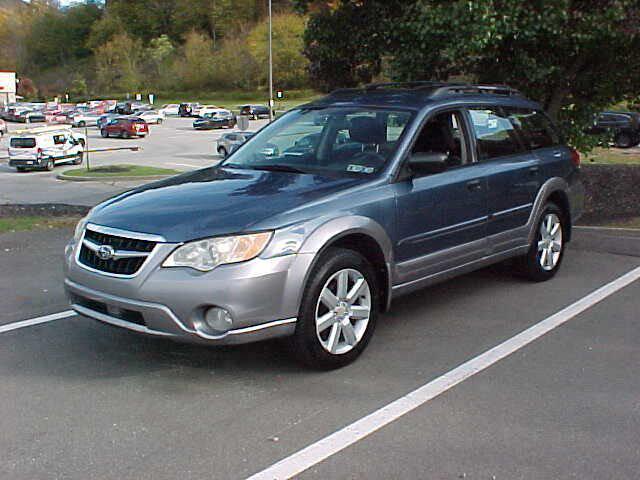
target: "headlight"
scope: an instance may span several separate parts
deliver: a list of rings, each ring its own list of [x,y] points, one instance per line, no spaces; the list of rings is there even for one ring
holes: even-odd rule
[[[77,243],[80,239],[88,222],[88,219],[89,215],[87,215],[78,222],[75,228],[74,237],[74,241]]]
[[[201,271],[210,271],[219,265],[242,262],[253,259],[262,252],[272,236],[272,231],[254,234],[226,237],[217,237],[190,242],[176,249],[163,263],[163,267],[189,267]]]

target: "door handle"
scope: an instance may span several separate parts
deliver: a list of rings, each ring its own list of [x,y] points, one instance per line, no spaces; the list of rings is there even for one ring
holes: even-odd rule
[[[536,166],[529,168],[529,174],[532,176],[534,176],[538,174],[540,169]]]
[[[483,187],[482,186],[481,180],[474,180],[467,183],[466,186],[469,191],[474,191],[479,190]]]
[[[555,151],[553,154],[554,157],[558,158],[562,158],[563,153],[560,151]]]

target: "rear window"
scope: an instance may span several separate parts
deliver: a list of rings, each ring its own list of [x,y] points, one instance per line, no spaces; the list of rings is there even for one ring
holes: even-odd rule
[[[476,139],[478,154],[480,160],[487,160],[520,153],[522,149],[518,140],[515,128],[511,122],[500,110],[492,108],[473,108],[469,110]]]
[[[10,141],[10,147],[15,148],[33,148],[36,146],[36,142],[35,138],[12,138]]]
[[[529,109],[525,109],[507,108],[507,112],[512,123],[521,132],[526,147],[531,150],[552,147],[561,143],[560,138],[553,125],[549,119],[542,111]]]

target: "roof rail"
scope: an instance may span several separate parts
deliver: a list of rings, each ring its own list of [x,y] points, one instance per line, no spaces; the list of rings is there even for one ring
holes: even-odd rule
[[[64,131],[71,130],[71,125],[60,124],[60,125],[43,126],[33,127],[34,128],[21,129],[10,132],[10,133],[15,135],[36,134],[51,132],[60,131]]]
[[[365,85],[364,88],[366,90],[374,90],[386,88],[394,88],[417,89],[430,88],[439,87],[447,85],[457,85],[444,82],[436,81],[408,81],[404,82],[395,82],[373,83]]]
[[[522,96],[521,92],[506,85],[493,85],[471,84],[457,84],[459,85],[450,84],[448,85],[444,85],[436,89],[432,94],[434,97],[454,94],[487,94],[511,96]]]

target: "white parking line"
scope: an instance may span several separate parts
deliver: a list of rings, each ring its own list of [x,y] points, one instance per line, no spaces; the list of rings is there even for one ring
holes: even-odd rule
[[[69,310],[65,311],[43,316],[29,319],[21,321],[11,323],[4,325],[0,325],[0,333],[3,333],[27,327],[49,322],[66,318],[76,315],[75,311]]]
[[[291,478],[355,443],[389,424],[476,374],[480,372],[563,324],[640,278],[640,266],[615,280],[598,289],[560,311],[509,339],[402,397],[299,451],[250,477],[249,480],[282,480]]]

